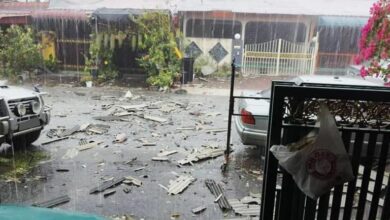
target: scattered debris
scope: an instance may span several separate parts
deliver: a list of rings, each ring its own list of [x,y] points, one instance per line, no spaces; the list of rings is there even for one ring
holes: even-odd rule
[[[67,129],[62,132],[59,134],[57,135],[60,137],[64,137],[69,136],[79,131],[80,129],[80,125],[77,125],[71,128],[72,129]]]
[[[171,106],[167,105],[165,105],[161,107],[160,111],[164,113],[169,113],[175,110],[175,108]]]
[[[256,198],[261,198],[261,193],[254,193],[250,192],[249,195],[250,196]]]
[[[151,143],[145,142],[141,145],[144,146],[156,146],[156,143]]]
[[[260,205],[261,203],[261,198],[258,198],[250,196],[247,196],[243,197],[240,201],[244,204],[256,204]]]
[[[93,117],[93,119],[103,121],[121,121],[122,119],[121,117],[113,115],[109,115],[107,116],[99,116]]]
[[[146,168],[147,167],[140,167],[135,169],[134,168],[134,172],[137,172],[142,170]]]
[[[202,206],[192,209],[192,213],[197,214],[198,214],[206,210],[206,207],[205,206]]]
[[[66,195],[64,195],[50,200],[38,203],[34,203],[33,206],[44,208],[52,208],[68,202],[70,201],[70,197]]]
[[[172,150],[170,151],[163,151],[158,154],[157,157],[163,157],[178,153],[176,150]]]
[[[180,218],[180,214],[178,213],[174,213],[172,214],[171,215],[171,219],[176,219]]]
[[[215,158],[223,155],[224,153],[224,149],[215,148],[209,147],[204,147],[200,149],[195,149],[194,152],[191,153],[187,155],[185,159],[180,160],[177,162],[181,165],[190,164],[194,162],[198,162],[198,161],[210,158]]]
[[[188,130],[196,130],[196,126],[192,126],[188,127],[181,127],[175,129],[179,131]]]
[[[48,130],[46,134],[49,138],[52,138],[59,135],[57,134],[60,133],[64,130],[62,130],[60,131],[59,129],[52,129]]]
[[[128,90],[125,95],[124,98],[130,99],[134,97],[130,90]]]
[[[200,82],[201,81],[208,82],[210,81],[205,78],[199,77]]]
[[[127,188],[123,188],[123,192],[125,192],[127,194],[131,192],[131,190],[130,189],[126,187]]]
[[[121,105],[116,107],[119,107],[125,110],[130,111],[137,111],[146,107],[148,106],[145,104],[140,104],[136,105]]]
[[[149,115],[143,115],[143,118],[148,120],[155,121],[161,123],[167,122],[168,120],[168,119],[155,116]]]
[[[224,194],[220,194],[214,201],[214,203],[216,203],[220,200],[223,195]]]
[[[125,179],[125,177],[122,177],[115,180],[107,181],[103,183],[96,187],[92,188],[89,192],[90,194],[99,193],[97,192],[102,192],[107,189],[110,188],[114,187],[122,183]]]
[[[68,150],[67,151],[65,154],[62,158],[63,159],[72,159],[78,155],[79,151],[75,148],[72,148]]]
[[[169,161],[169,158],[165,157],[154,157],[153,156],[152,161]]]
[[[122,143],[126,141],[127,139],[127,138],[126,134],[122,133],[118,134],[117,134],[115,138],[115,141],[113,142],[118,143]]]
[[[56,172],[68,172],[71,170],[63,168],[58,168],[60,169],[56,169]]]
[[[225,128],[221,129],[207,129],[205,130],[207,134],[208,133],[213,133],[214,134],[223,132],[227,132],[227,129],[223,129]]]
[[[177,179],[173,180],[170,181],[168,188],[168,194],[173,195],[179,194],[180,193],[187,188],[190,184],[196,180],[194,177],[187,175],[182,175],[184,176],[179,176]]]
[[[83,132],[87,130],[87,129],[90,125],[90,123],[84,123],[86,124],[82,124],[79,129],[80,132]]]
[[[56,142],[70,138],[68,137],[63,137],[61,138],[60,138],[48,141],[41,143],[41,145],[46,145]]]
[[[124,183],[130,185],[136,185],[134,186],[140,187],[142,185],[142,181],[139,180],[131,176],[127,176],[123,182]]]
[[[125,120],[121,117],[133,115],[135,113],[131,112],[124,111],[120,112],[117,112],[112,115],[120,118],[118,120],[124,121]]]
[[[183,89],[179,89],[174,92],[176,94],[187,94],[188,93],[187,90]]]
[[[251,205],[245,204],[237,199],[229,199],[228,201],[235,213],[240,215],[247,216],[259,216],[260,214],[260,210],[261,206],[259,205]]]
[[[91,125],[86,129],[87,133],[96,134],[102,134],[107,133],[110,127],[109,125],[98,124],[95,124]]]
[[[111,190],[109,191],[104,193],[103,195],[105,198],[112,195],[116,193],[116,190]]]
[[[223,115],[219,112],[210,112],[206,114],[206,116],[217,117],[215,116],[221,115]]]
[[[225,197],[223,189],[221,185],[216,183],[214,180],[210,179],[206,179],[205,182],[206,185],[211,192],[216,198],[220,197],[218,200],[216,199],[220,208],[224,210],[228,210],[232,208],[229,203],[226,197]]]
[[[169,192],[169,189],[161,184],[158,184],[159,186],[168,192]]]
[[[113,107],[114,104],[104,104],[101,106],[102,110],[108,110]]]
[[[98,146],[98,145],[102,143],[103,142],[99,142],[91,141],[92,142],[87,143],[89,142],[85,143],[85,142],[80,143],[80,144],[77,149],[80,151],[84,151]]]

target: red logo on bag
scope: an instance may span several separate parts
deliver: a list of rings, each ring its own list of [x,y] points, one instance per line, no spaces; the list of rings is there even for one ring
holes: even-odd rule
[[[336,169],[336,159],[337,159],[336,155],[331,152],[328,150],[323,149],[319,149],[314,151],[309,155],[307,162],[306,160],[306,166],[308,173],[319,179],[328,179],[332,177],[335,173]]]

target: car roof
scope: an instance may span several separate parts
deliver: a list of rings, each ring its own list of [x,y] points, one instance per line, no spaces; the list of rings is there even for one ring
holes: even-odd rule
[[[363,79],[365,78],[359,77],[338,76],[328,75],[307,75],[303,76],[300,76],[293,79],[292,81],[299,85],[303,83],[307,84],[311,83],[316,84],[326,84],[343,85],[347,85],[368,86],[383,86],[383,84],[377,83],[370,81]]]

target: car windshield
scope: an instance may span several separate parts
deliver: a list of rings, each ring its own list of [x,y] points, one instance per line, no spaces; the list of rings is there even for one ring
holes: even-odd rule
[[[0,0],[0,213],[15,213],[7,219],[17,219],[18,210],[27,216],[46,212],[62,215],[69,213],[75,216],[91,215],[92,219],[219,219],[259,217],[265,158],[268,122],[268,117],[256,117],[257,108],[268,114],[271,101],[260,101],[257,92],[263,97],[270,98],[272,80],[289,80],[302,76],[343,76],[348,74],[384,85],[389,84],[390,74],[388,68],[390,31],[388,1],[379,0],[134,0]],[[247,93],[251,101],[238,101],[234,95]],[[239,209],[248,205],[251,213]]]

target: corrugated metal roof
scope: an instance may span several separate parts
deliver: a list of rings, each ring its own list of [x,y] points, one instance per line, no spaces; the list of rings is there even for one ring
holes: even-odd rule
[[[78,0],[51,0],[48,8],[63,9],[76,9],[93,10],[104,7],[109,8],[122,8],[145,9],[164,9],[174,11],[204,11],[221,10],[242,13],[273,14],[311,15],[328,15],[351,16],[368,16],[370,7],[376,1],[374,0],[293,0],[243,0],[239,1],[235,0],[134,0],[130,1],[126,0],[83,0],[82,2]]]

